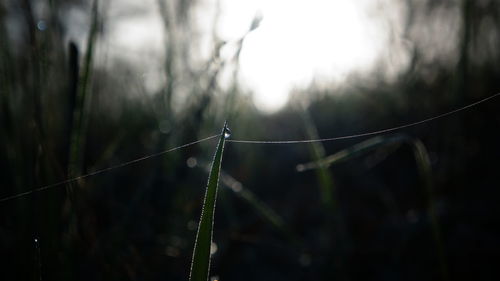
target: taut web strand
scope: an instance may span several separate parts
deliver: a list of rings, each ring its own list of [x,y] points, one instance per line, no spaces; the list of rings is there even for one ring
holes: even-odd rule
[[[303,140],[279,140],[275,141],[271,140],[233,140],[229,139],[227,142],[235,143],[258,144],[291,144],[306,143],[323,142],[341,140],[357,138],[375,135],[381,134],[398,130],[418,125],[438,119],[448,116],[453,114],[470,108],[485,102],[500,95],[500,93],[496,94],[478,101],[468,105],[439,115],[415,122],[385,129],[369,132],[337,137],[317,139]]]
[[[351,139],[375,135],[386,133],[418,125],[448,116],[473,107],[492,99],[500,95],[500,92],[491,96],[454,110],[432,117],[415,122],[394,127],[375,131],[350,135],[319,139],[299,140],[237,140],[227,139],[226,142],[231,143],[262,144],[293,144],[306,143],[323,142],[340,140]],[[40,187],[32,189],[28,191],[0,199],[0,203],[32,194],[33,193],[42,191],[62,185],[85,178],[100,174],[106,172],[126,166],[171,152],[183,148],[221,136],[218,134],[212,136],[156,153],[125,162],[76,177]]]
[[[217,134],[212,136],[195,141],[163,151],[152,154],[145,156],[129,161],[105,168],[86,174],[76,177],[68,179],[62,181],[47,185],[14,195],[10,196],[0,199],[0,203],[6,201],[18,198],[29,195],[33,193],[38,192],[52,188],[72,182],[85,178],[100,174],[106,172],[126,166],[148,159],[162,155],[183,148],[199,143],[218,137],[221,134]]]

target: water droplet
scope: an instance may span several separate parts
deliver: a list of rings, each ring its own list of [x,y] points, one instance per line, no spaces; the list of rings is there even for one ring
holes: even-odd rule
[[[212,242],[211,245],[210,250],[210,254],[213,255],[218,251],[218,247],[216,243]]]
[[[161,133],[166,134],[170,132],[172,128],[167,120],[163,120],[159,122],[158,126]]]
[[[299,259],[299,263],[303,266],[306,267],[310,265],[311,263],[311,256],[307,254],[305,254],[305,253],[301,255]]]
[[[37,26],[38,30],[43,31],[45,31],[47,29],[47,25],[45,21],[44,20],[40,20],[37,22]]]
[[[231,130],[227,127],[226,126],[224,133],[225,140],[226,139],[228,139],[231,135]]]
[[[193,231],[195,231],[197,229],[197,225],[196,221],[192,220],[190,220],[187,224],[187,226],[188,230]]]
[[[413,223],[413,224],[418,222],[419,219],[418,214],[415,210],[412,209],[408,211],[406,215],[407,217],[408,222]]]
[[[173,257],[178,257],[180,253],[179,249],[175,247],[169,246],[167,246],[165,250],[165,254],[168,256]]]
[[[230,185],[230,187],[233,191],[237,193],[242,191],[243,186],[242,185],[241,183],[235,181],[235,182]]]
[[[299,172],[303,172],[305,170],[305,166],[302,164],[298,164],[296,167],[296,171]]]
[[[191,157],[187,159],[186,163],[189,168],[193,168],[197,166],[197,159],[195,157]]]

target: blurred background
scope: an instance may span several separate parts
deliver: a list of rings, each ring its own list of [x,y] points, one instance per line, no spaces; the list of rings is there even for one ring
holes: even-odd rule
[[[363,0],[351,1],[141,0],[2,0],[0,8],[0,198],[18,194],[217,134],[227,119],[235,140],[292,140],[335,137],[388,128],[438,115],[500,92],[500,2],[496,0]],[[257,144],[227,143],[217,203],[211,271],[214,280],[500,280],[500,197],[498,176],[500,105],[498,98],[457,114],[390,134],[314,144]],[[0,203],[0,280],[187,280],[195,235],[215,141],[208,141],[174,152]]]

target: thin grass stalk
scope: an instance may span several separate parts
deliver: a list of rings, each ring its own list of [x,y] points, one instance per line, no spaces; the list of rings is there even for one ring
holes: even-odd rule
[[[437,249],[437,253],[440,265],[440,269],[443,281],[447,281],[450,280],[448,270],[446,255],[445,254],[441,228],[440,226],[435,203],[435,197],[432,176],[432,171],[429,156],[424,144],[420,140],[416,139],[410,143],[412,146],[416,163],[427,193],[427,210],[431,223],[433,237],[435,241]]]
[[[442,279],[446,281],[449,280],[448,267],[442,237],[441,228],[439,222],[435,204],[435,196],[432,181],[432,171],[430,163],[429,156],[424,144],[420,140],[402,135],[394,135],[396,136],[386,137],[379,136],[372,138],[324,158],[319,161],[311,162],[297,165],[297,170],[300,172],[312,169],[320,169],[365,154],[384,147],[390,147],[394,146],[398,147],[402,144],[408,144],[412,148],[414,157],[419,173],[424,185],[427,199],[427,211],[431,222],[432,234],[437,248],[437,252]]]
[[[14,173],[17,163],[14,151],[20,151],[17,147],[19,144],[15,140],[15,130],[13,114],[11,103],[11,93],[13,88],[12,84],[15,83],[15,78],[11,67],[15,65],[9,48],[10,43],[7,34],[7,30],[4,24],[0,24],[0,29],[0,122],[0,143],[3,144],[1,148],[3,154],[8,161],[7,169],[13,169],[5,174],[12,176],[12,182],[16,182],[15,186],[20,186],[19,176],[16,178],[19,173]],[[6,15],[3,5],[0,5],[0,22],[4,22]]]
[[[325,150],[323,144],[320,142],[314,142],[310,144],[310,150],[313,160],[318,164],[318,168],[316,171],[317,178],[320,186],[321,198],[323,204],[328,211],[334,211],[336,208],[336,199],[334,196],[334,188],[333,177],[326,167],[321,164],[320,160],[325,158]],[[317,129],[307,109],[301,110],[301,116],[303,120],[307,136],[310,139],[319,139]]]
[[[33,103],[33,119],[35,123],[34,130],[36,134],[43,134],[42,112],[41,97],[42,88],[40,87],[41,83],[39,44],[37,40],[37,36],[35,19],[33,13],[33,8],[30,0],[23,0],[21,3],[23,9],[23,13],[26,23],[28,32],[29,48],[30,46],[29,53],[30,51],[29,57],[32,67],[31,72],[32,70],[31,89],[28,91],[32,93],[31,100]]]
[[[328,215],[326,223],[327,232],[334,236],[330,242],[332,246],[330,253],[335,271],[335,278],[338,280],[348,280],[347,274],[344,269],[344,260],[350,244],[347,233],[340,210],[340,206],[338,202],[338,198],[334,181],[333,176],[329,169],[320,162],[325,156],[325,148],[321,142],[312,142],[310,145],[310,151],[313,159],[318,165],[318,169],[316,169],[316,175],[320,187],[321,201]],[[305,126],[307,137],[310,139],[319,139],[319,135],[316,127],[312,119],[308,110],[305,108],[300,112]]]
[[[221,171],[220,178],[222,183],[230,190],[239,198],[247,203],[268,223],[276,230],[279,232],[293,244],[297,246],[301,247],[303,243],[300,240],[290,229],[286,224],[284,220],[276,211],[263,201],[256,195],[250,190],[244,187],[243,184],[238,181],[223,171]]]
[[[277,212],[241,183],[223,170],[220,170],[220,182],[228,189],[239,198],[245,202],[251,207],[273,228],[278,232],[279,232],[293,244],[300,246],[303,244],[300,240],[290,229],[286,224],[284,220]],[[207,164],[202,164],[202,166],[207,173],[210,173],[210,166]]]
[[[163,92],[165,114],[167,114],[167,119],[173,118],[172,109],[172,99],[174,88],[174,84],[176,80],[175,66],[176,50],[176,46],[177,38],[174,26],[174,18],[170,15],[174,14],[170,11],[171,3],[164,0],[158,0],[158,4],[161,18],[162,18],[164,29],[165,27],[165,33],[167,40],[165,43],[166,50],[165,63],[166,86]],[[173,122],[173,119],[168,121]]]
[[[224,147],[226,137],[227,123],[225,123],[223,128],[217,148],[214,156],[206,190],[199,224],[194,246],[189,279],[191,281],[208,281],[210,270],[210,250],[212,242],[214,218],[217,193],[219,178]]]
[[[86,52],[83,64],[83,70],[79,78],[73,113],[73,121],[70,136],[70,146],[68,166],[68,177],[75,177],[82,173],[83,159],[86,141],[86,135],[88,124],[88,115],[90,109],[92,94],[90,90],[90,83],[92,74],[93,60],[95,42],[97,37],[99,17],[98,8],[98,0],[95,0],[92,9],[92,21],[88,39]],[[73,194],[73,188],[69,184],[68,189],[69,196],[71,201],[74,201]]]
[[[348,160],[371,152],[382,147],[387,147],[394,146],[399,147],[402,143],[406,142],[411,139],[407,136],[401,135],[397,135],[389,137],[384,137],[378,136],[359,143],[316,161],[312,161],[307,163],[299,164],[296,167],[297,171],[302,172],[309,170],[316,169],[323,167],[327,168],[331,165],[340,163]]]

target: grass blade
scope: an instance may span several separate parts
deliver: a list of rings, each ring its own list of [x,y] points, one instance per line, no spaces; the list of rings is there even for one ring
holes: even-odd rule
[[[78,73],[78,58],[76,57],[74,63],[71,67],[76,67],[76,73],[72,73],[77,76],[77,85],[74,94],[72,123],[70,130],[69,159],[68,162],[68,177],[75,177],[83,173],[84,158],[90,109],[92,96],[92,92],[90,91],[93,69],[95,43],[97,39],[99,24],[99,12],[98,10],[99,4],[98,0],[94,0],[92,11],[92,22],[90,28],[83,65],[82,73]],[[69,185],[67,190],[71,201],[74,201],[74,197],[72,185]],[[78,57],[78,52],[74,55]],[[75,48],[73,52],[78,51]]]
[[[225,141],[225,137],[227,130],[227,123],[225,123],[215,154],[209,176],[199,224],[194,247],[189,280],[192,281],[207,281],[209,277],[210,261],[210,249],[212,241],[214,215],[220,170]]]
[[[380,148],[389,148],[396,145],[396,149],[401,145],[405,144],[410,146],[413,150],[413,154],[417,167],[419,173],[426,191],[427,201],[427,212],[430,219],[432,234],[436,244],[441,273],[443,280],[449,280],[448,269],[441,230],[435,204],[436,199],[435,197],[432,179],[432,169],[429,158],[429,155],[425,146],[420,140],[403,135],[396,135],[387,137],[379,136],[369,139],[317,161],[297,165],[296,169],[299,172],[315,169],[320,169],[365,154],[372,152]]]
[[[330,246],[328,246],[331,256],[331,264],[329,264],[322,270],[330,271],[332,265],[335,272],[334,279],[339,280],[348,280],[344,264],[346,253],[351,244],[347,230],[342,218],[336,185],[332,172],[321,161],[326,156],[325,149],[322,142],[312,142],[310,145],[310,152],[314,161],[319,166],[316,170],[316,175],[320,189],[320,197],[325,210],[329,216],[325,222],[325,227],[329,242]],[[304,123],[308,139],[319,139],[317,128],[307,108],[305,108],[300,112]]]
[[[402,135],[394,135],[396,136],[384,137],[378,136],[367,140],[340,151],[334,154],[319,160],[307,163],[297,165],[296,168],[298,172],[302,172],[323,167],[327,167],[333,164],[348,160],[355,157],[371,152],[381,147],[387,147],[393,145],[399,145],[402,143],[408,142],[410,139],[409,137]]]
[[[302,243],[298,237],[294,234],[286,224],[284,220],[278,213],[251,191],[245,187],[238,181],[222,170],[221,169],[220,177],[221,183],[234,193],[237,197],[246,202],[250,206],[258,213],[260,214],[263,219],[290,241],[293,245],[302,247]]]
[[[318,165],[317,176],[320,188],[322,202],[328,211],[337,213],[337,205],[335,193],[335,186],[333,181],[333,177],[329,170],[319,161],[325,157],[325,150],[323,144],[320,142],[314,142],[310,144],[310,150],[313,158]],[[305,127],[308,138],[313,139],[319,139],[317,129],[307,109],[303,109],[301,116],[304,122]]]
[[[427,210],[431,225],[432,230],[432,234],[436,244],[438,260],[439,260],[441,273],[443,280],[450,280],[449,278],[448,267],[444,248],[443,237],[442,238],[441,228],[436,208],[434,189],[432,178],[432,169],[429,155],[425,146],[420,140],[416,139],[410,143],[413,150],[415,160],[421,177],[427,192]]]
[[[234,194],[241,200],[245,202],[268,223],[276,230],[279,232],[293,244],[296,246],[302,246],[303,243],[300,240],[290,229],[286,224],[284,220],[276,211],[263,201],[249,189],[222,169],[220,170],[219,179],[221,184],[222,192],[226,187],[226,190],[230,190]],[[200,166],[208,173],[210,173],[210,167],[208,163],[202,163]]]

